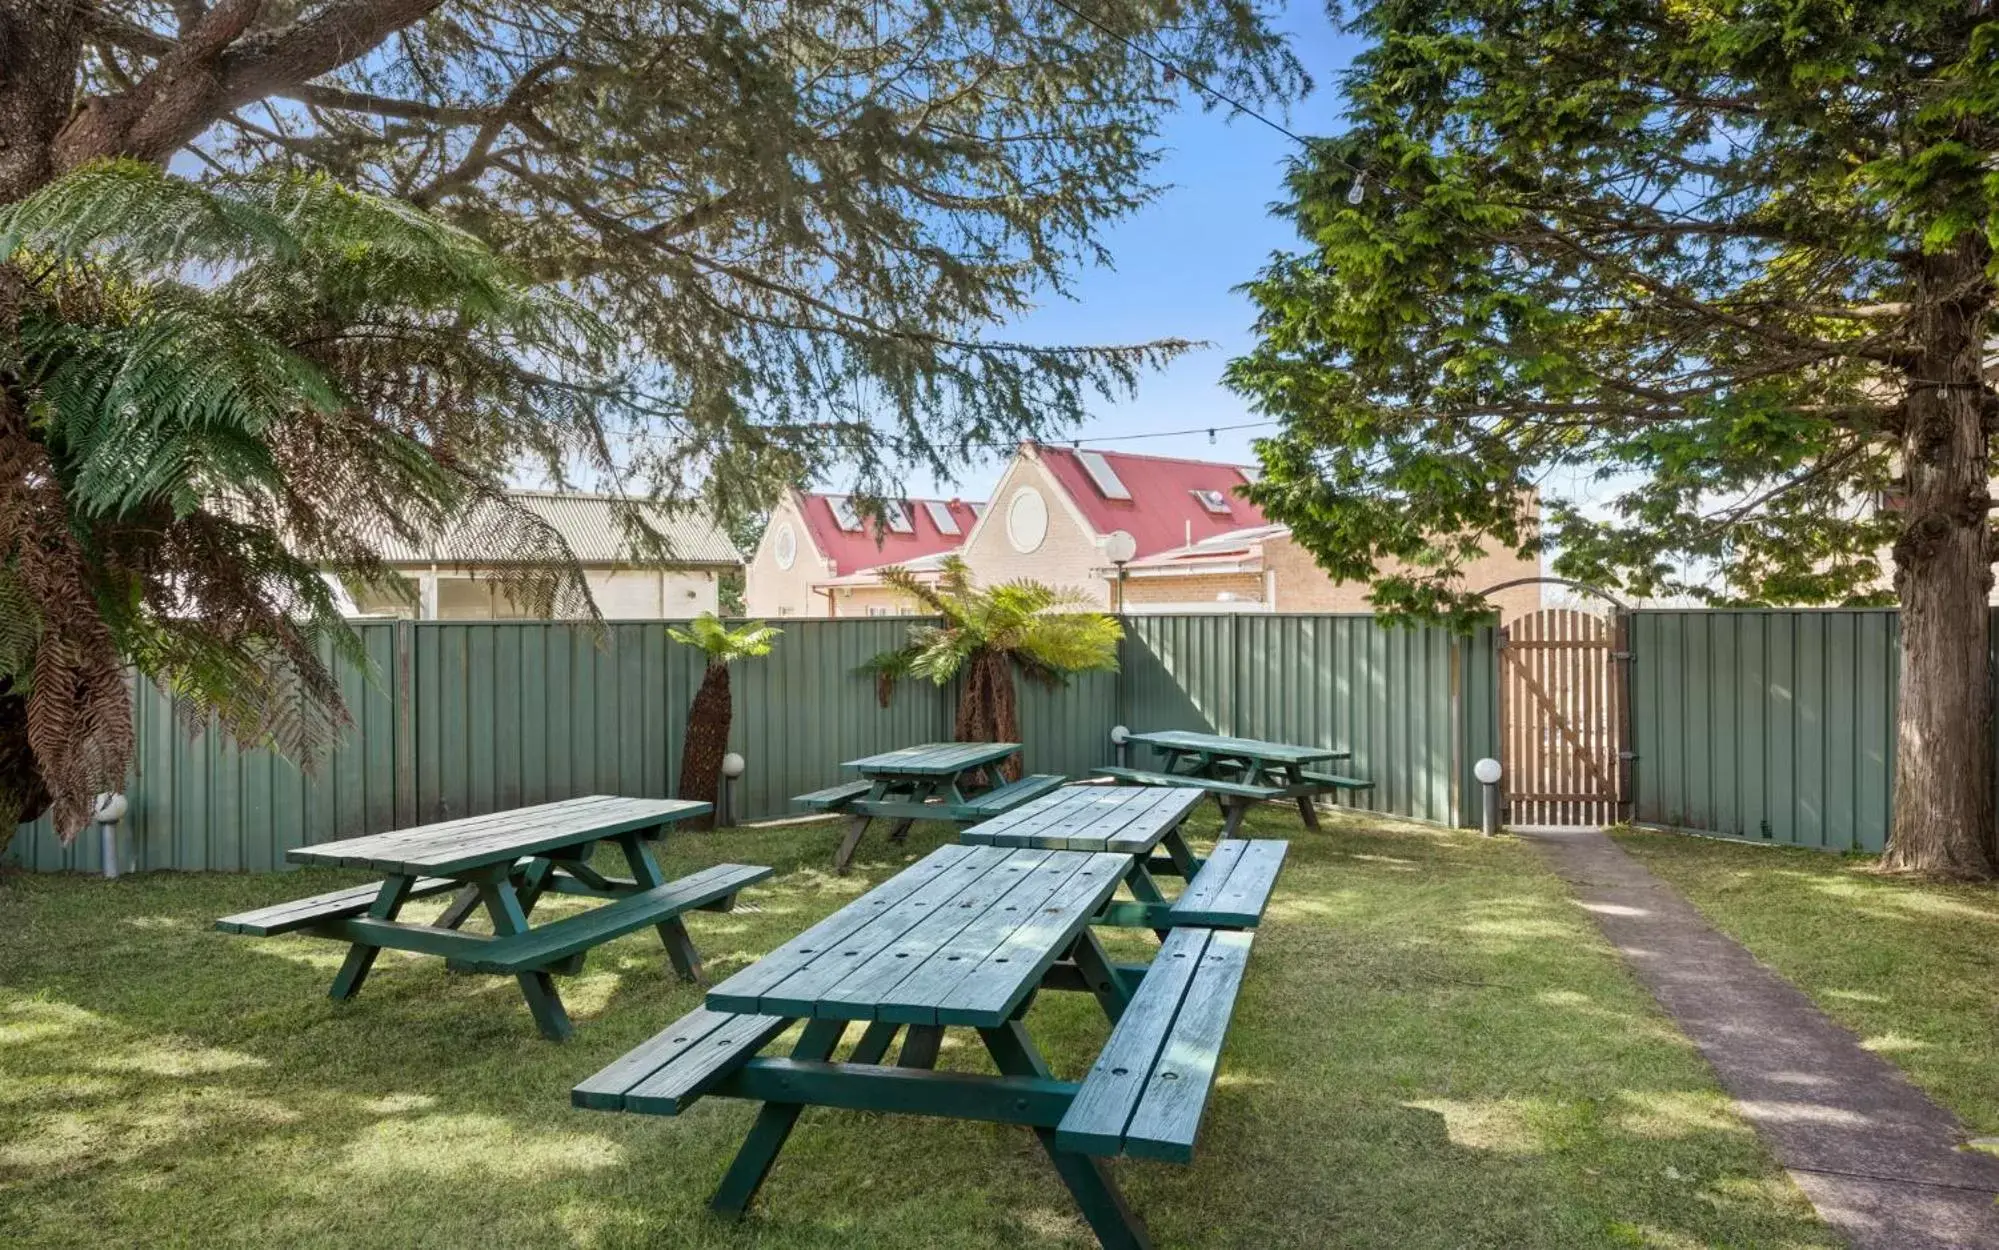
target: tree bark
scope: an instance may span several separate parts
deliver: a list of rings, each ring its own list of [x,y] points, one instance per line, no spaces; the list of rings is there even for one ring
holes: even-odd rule
[[[678,797],[714,804],[717,800],[722,760],[726,752],[732,717],[730,677],[727,665],[710,663],[690,708],[678,787]],[[689,822],[691,828],[706,829],[714,827],[713,815]]]
[[[0,205],[18,200],[45,184],[53,175],[53,143],[70,113],[82,47],[84,6],[57,0],[0,5]]]
[[[1963,879],[1989,879],[1995,872],[1989,591],[1993,583],[1990,529],[1989,459],[1983,400],[1984,315],[1991,293],[1984,275],[1989,253],[1982,240],[1969,240],[1919,262],[1922,358],[1910,368],[1903,456],[1907,499],[1903,532],[1893,548],[1900,608],[1901,673],[1892,828],[1881,869]]]
[[[954,731],[954,740],[966,742],[1019,742],[1018,708],[1011,659],[1001,651],[981,650],[973,655],[966,667],[965,685],[960,698]],[[999,770],[1006,780],[1017,780],[1023,772],[1019,756],[1005,760]]]

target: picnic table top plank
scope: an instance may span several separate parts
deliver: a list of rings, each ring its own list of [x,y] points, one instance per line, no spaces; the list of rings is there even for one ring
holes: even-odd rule
[[[709,804],[683,800],[621,798],[616,796],[589,796],[578,799],[291,849],[286,856],[294,862],[373,869],[381,872],[448,875],[628,832],[645,829],[709,811]]]
[[[890,907],[882,909],[865,924],[831,944],[800,952],[811,957],[783,980],[763,992],[758,998],[760,1012],[793,1016],[817,1016],[820,1000],[867,960],[938,911],[953,908],[954,900],[992,871],[1003,870],[1010,853],[999,848],[974,847],[968,855]]]
[[[1071,786],[1040,797],[964,830],[960,836],[967,841],[997,845],[1040,846],[1044,849],[1073,849],[1056,842],[1051,834],[1045,841],[1035,841],[1072,811],[1113,812],[1133,797],[1118,787],[1089,787]]]
[[[1088,855],[1085,862],[1028,921],[1007,935],[987,958],[937,1001],[937,1023],[996,1028],[1005,1023],[1022,1000],[1039,985],[1047,969],[1062,954],[1119,887],[1130,865],[1129,857],[1106,853],[1060,852],[1064,855]]]
[[[952,842],[936,850],[712,988],[706,998],[711,1008],[724,1011],[756,1011],[755,1004],[763,993],[808,963],[814,954],[869,923],[882,910],[892,906],[971,853],[976,848]]]
[[[818,998],[814,1012],[821,1017],[871,1020],[881,999],[909,977],[930,957],[975,923],[1048,859],[1048,850],[1015,849],[997,869],[980,874],[978,879],[862,963]]]
[[[1203,800],[1202,791],[1173,788],[1073,785],[1020,806],[999,817],[965,830],[960,837],[970,843],[1090,851],[1112,851],[1133,855],[1149,852]]]
[[[1219,931],[1212,934],[1173,1025],[1170,1043],[1162,1052],[1125,1132],[1126,1155],[1189,1162],[1230,1021],[1253,937],[1245,932]]]
[[[938,1004],[1030,918],[1040,913],[1083,866],[1086,857],[1077,852],[1051,851],[1035,872],[1026,873],[985,912],[924,959],[911,974],[881,996],[875,1007],[875,1018],[884,1022],[925,1025],[938,1023]]]
[[[1179,730],[1130,733],[1128,740],[1178,752],[1201,753],[1289,764],[1301,764],[1326,759],[1345,758],[1348,753],[1337,749]]]
[[[949,776],[1006,759],[1021,750],[1019,743],[965,743],[945,742],[921,744],[846,761],[842,766],[856,769],[868,775],[911,776]]]

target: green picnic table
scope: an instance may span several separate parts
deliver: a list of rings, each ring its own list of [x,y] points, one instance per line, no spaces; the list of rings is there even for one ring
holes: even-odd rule
[[[550,974],[578,972],[589,949],[649,925],[656,927],[676,972],[686,980],[700,979],[700,958],[679,916],[692,909],[728,911],[740,889],[773,875],[769,867],[722,863],[675,881],[666,881],[645,840],[676,821],[709,812],[710,804],[690,801],[592,796],[293,849],[286,856],[295,862],[366,869],[384,874],[384,881],[305,898],[219,919],[217,929],[255,937],[297,932],[349,943],[346,958],[329,991],[337,1001],[356,995],[383,947],[443,956],[453,971],[515,975],[542,1035],[559,1041],[573,1030]],[[547,892],[610,899],[605,906],[532,927],[529,915]],[[456,891],[441,917],[429,924],[400,921],[397,914],[409,899]],[[621,848],[632,877],[607,877],[590,866],[591,851],[605,839]],[[493,936],[461,932],[460,926],[481,903],[492,921]]]
[[[1074,786],[963,834],[709,991],[704,1005],[573,1089],[577,1107],[674,1116],[708,1094],[764,1104],[710,1205],[724,1215],[739,1216],[753,1199],[806,1105],[1016,1124],[1031,1128],[1102,1244],[1122,1250],[1150,1245],[1144,1226],[1119,1193],[1103,1161],[1119,1155],[1189,1162],[1208,1103],[1253,937],[1283,860],[1283,842],[1237,840],[1205,861],[1194,860],[1177,831],[1200,792],[1147,793],[1127,787]],[[1042,990],[1091,993],[1113,1024],[1110,1035],[1083,1080],[1057,1080],[1026,1028],[1027,1009]],[[1181,898],[1196,897],[1185,913],[1119,910],[1115,894],[1163,843],[1170,869],[1194,873]],[[1116,962],[1097,939],[1092,926],[1125,924],[1162,930],[1165,937],[1149,963]],[[935,1071],[942,1038],[950,1027],[973,1030],[999,1074]],[[1243,926],[1223,928],[1197,919],[1202,906],[1219,907],[1225,894]],[[758,1057],[771,1040],[801,1021],[804,1026],[788,1057]],[[832,1058],[855,1023],[862,1031],[846,1058]]]
[[[1223,838],[1234,838],[1250,805],[1265,800],[1294,799],[1306,828],[1316,830],[1320,827],[1313,801],[1318,795],[1372,789],[1372,782],[1308,767],[1321,762],[1350,758],[1350,752],[1336,749],[1178,730],[1129,734],[1127,741],[1149,745],[1162,760],[1158,768],[1149,770],[1109,765],[1095,770],[1099,775],[1141,785],[1195,788],[1213,795],[1224,813]]]
[[[859,771],[862,778],[794,797],[793,801],[813,810],[848,813],[851,819],[835,854],[834,868],[844,874],[869,823],[876,818],[893,819],[891,841],[903,841],[912,822],[921,819],[975,824],[1064,784],[1060,775],[1033,775],[1002,783],[1000,765],[1020,751],[1020,744],[947,742],[912,746],[844,762],[841,767]]]

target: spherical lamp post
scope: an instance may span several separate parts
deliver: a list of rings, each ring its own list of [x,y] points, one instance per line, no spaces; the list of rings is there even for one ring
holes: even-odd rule
[[[721,772],[723,780],[717,824],[722,827],[731,827],[735,824],[734,809],[734,783],[746,772],[746,761],[743,755],[734,752],[724,754],[721,764]]]
[[[1483,795],[1482,832],[1487,837],[1497,835],[1500,825],[1500,807],[1501,799],[1499,785],[1502,778],[1502,767],[1498,760],[1489,757],[1478,760],[1474,766],[1474,777],[1481,783]]]
[[[103,878],[116,880],[120,875],[119,849],[116,828],[128,810],[128,800],[122,793],[106,792],[96,796],[91,819],[99,825]]]
[[[1128,744],[1130,732],[1126,726],[1120,724],[1113,727],[1110,736],[1114,749],[1115,758],[1117,767],[1128,767]]]

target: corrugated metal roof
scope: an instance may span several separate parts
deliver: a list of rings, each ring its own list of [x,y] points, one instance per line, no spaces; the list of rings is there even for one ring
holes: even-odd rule
[[[832,561],[838,576],[894,564],[906,564],[921,557],[955,550],[961,547],[977,520],[976,504],[960,500],[911,499],[904,501],[910,526],[906,531],[881,531],[871,521],[853,529],[844,529],[834,504],[845,501],[847,496],[800,492],[796,499],[814,545],[822,556]],[[933,503],[952,518],[959,532],[952,534],[939,529]]]
[[[654,504],[636,503],[651,525],[664,536],[670,554],[664,560],[653,558],[637,559],[614,507],[619,502],[605,495],[517,490],[507,492],[519,505],[549,523],[570,546],[580,564],[628,563],[648,565],[739,565],[743,558],[726,536],[698,507],[671,511]],[[443,564],[504,563],[470,537],[467,526],[459,525],[414,548],[391,537],[382,544],[381,557],[389,563]]]
[[[1237,465],[1110,451],[1084,451],[1038,443],[1032,446],[1049,472],[1073,500],[1097,535],[1123,529],[1134,536],[1137,557],[1145,558],[1214,536],[1268,524],[1259,508],[1235,492],[1250,480],[1248,471]],[[1124,493],[1106,492],[1084,455],[1088,455],[1109,470]],[[1213,492],[1227,510],[1218,512],[1205,504],[1196,492]]]

